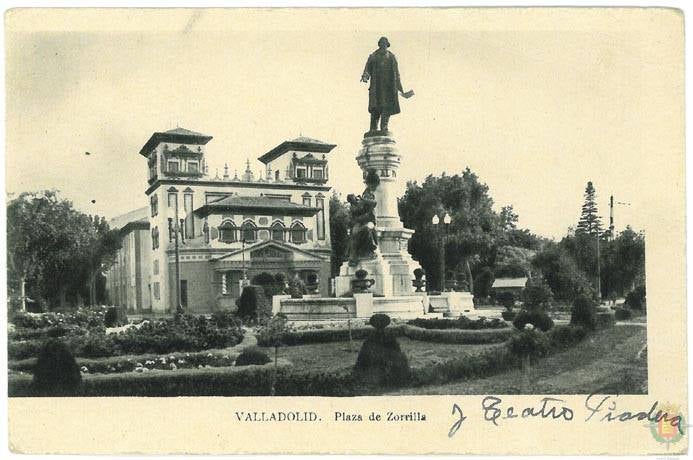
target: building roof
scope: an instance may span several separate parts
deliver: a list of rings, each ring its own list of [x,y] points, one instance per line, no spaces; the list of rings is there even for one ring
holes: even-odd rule
[[[321,153],[327,153],[336,147],[336,144],[331,144],[315,139],[303,136],[300,136],[292,140],[288,140],[283,142],[258,158],[262,163],[266,164],[272,161],[288,151],[314,152]]]
[[[276,214],[310,217],[315,215],[320,209],[280,199],[261,196],[242,196],[232,195],[204,205],[194,211],[197,216],[204,217],[212,214],[236,212],[240,214],[273,215],[278,215]]]
[[[110,229],[120,229],[129,223],[138,221],[143,220],[148,220],[149,212],[149,208],[145,206],[141,208],[136,209],[115,217],[109,220],[108,222]]]
[[[204,145],[210,141],[213,137],[208,135],[178,127],[177,128],[162,132],[155,132],[144,145],[141,149],[139,153],[144,156],[147,157],[152,149],[162,142],[168,142],[184,144],[195,144]]]
[[[268,240],[260,242],[254,243],[247,245],[243,248],[233,250],[220,256],[211,258],[209,262],[217,262],[232,259],[239,254],[246,252],[247,255],[259,249],[270,246],[279,248],[295,254],[300,254],[304,256],[304,258],[316,260],[325,260],[325,257],[315,253],[307,251],[292,244],[287,242],[272,240]]]
[[[527,282],[528,278],[524,277],[519,278],[499,278],[495,279],[494,284],[493,282],[492,288],[524,288]]]

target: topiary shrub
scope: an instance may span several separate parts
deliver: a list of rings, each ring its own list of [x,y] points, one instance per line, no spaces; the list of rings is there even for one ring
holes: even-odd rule
[[[261,322],[271,316],[271,305],[264,293],[264,289],[260,286],[250,285],[244,287],[241,296],[236,302],[238,307],[236,315],[244,321],[252,323]]]
[[[117,312],[115,308],[116,307],[109,307],[111,308],[107,309],[104,317],[104,322],[106,327],[115,327],[117,322]]]
[[[570,324],[583,327],[588,330],[594,330],[596,327],[596,306],[591,298],[586,295],[582,294],[575,298],[571,312],[571,319]]]
[[[68,347],[61,341],[54,339],[50,339],[45,344],[41,350],[34,368],[33,381],[33,389],[36,394],[40,396],[68,396],[76,394],[79,389],[81,381],[80,369]]]
[[[389,316],[385,314],[373,314],[369,320],[369,324],[377,330],[382,330],[390,324],[391,320]]]
[[[528,280],[525,287],[522,292],[522,298],[526,309],[536,309],[547,310],[553,300],[553,294],[547,282],[541,277],[535,277]]]
[[[625,304],[632,309],[637,310],[645,310],[646,306],[646,289],[644,285],[637,287],[632,291],[627,294],[625,300]]]
[[[358,355],[353,374],[356,379],[362,383],[386,386],[400,385],[409,381],[411,374],[407,357],[401,350],[395,335],[386,333],[385,328],[390,322],[389,316],[382,314],[377,314],[372,316],[369,322],[376,330],[365,340]]]
[[[235,366],[262,365],[269,363],[271,360],[269,356],[262,350],[259,347],[253,346],[247,348],[243,350],[236,360]]]
[[[538,310],[524,310],[519,312],[512,324],[519,330],[524,330],[526,324],[531,324],[535,327],[543,331],[547,331],[553,327],[553,321],[545,312]]]

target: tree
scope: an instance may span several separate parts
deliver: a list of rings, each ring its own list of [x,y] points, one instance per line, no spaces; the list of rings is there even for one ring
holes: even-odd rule
[[[416,182],[408,182],[404,196],[399,200],[399,213],[405,227],[414,229],[415,233],[409,244],[409,251],[426,271],[429,286],[438,286],[442,275],[440,271],[438,242],[442,228],[435,228],[430,222],[434,214],[442,215],[447,211],[452,218],[445,244],[445,265],[453,270],[462,269],[469,284],[470,291],[474,292],[472,265],[475,261],[485,259],[492,250],[495,241],[502,230],[498,214],[492,209],[493,201],[488,192],[488,187],[479,181],[478,177],[468,168],[460,175],[448,176],[444,174],[440,177],[428,176],[421,185]],[[439,226],[446,225],[441,222]]]
[[[571,302],[580,294],[586,295],[590,297],[594,297],[596,293],[592,287],[584,272],[578,267],[575,261],[567,251],[559,244],[554,243],[547,246],[535,256],[532,262],[533,267],[542,273],[556,300]]]
[[[350,227],[350,216],[348,206],[340,200],[335,191],[329,201],[330,221],[330,234],[332,251],[331,256],[331,272],[332,276],[338,276],[341,265],[346,259],[348,254],[349,240],[348,230]]]
[[[584,194],[584,203],[582,207],[581,216],[576,230],[576,234],[581,234],[596,235],[601,234],[602,230],[601,218],[598,214],[598,210],[596,202],[596,192],[592,182],[590,180],[587,184]]]
[[[614,240],[605,243],[601,255],[601,264],[602,290],[604,294],[622,296],[634,288],[637,280],[644,278],[645,266],[645,244],[644,235],[635,231],[628,225]]]
[[[530,276],[531,268],[531,261],[535,254],[535,251],[520,247],[510,246],[503,246],[498,249],[496,256],[496,260],[495,277],[526,277]]]
[[[515,213],[512,205],[508,205],[503,207],[502,207],[499,215],[500,221],[500,225],[503,230],[507,231],[516,229],[519,216]]]
[[[104,219],[93,218],[74,209],[71,202],[61,199],[56,191],[24,192],[7,205],[7,221],[8,281],[20,287],[22,309],[27,296],[43,300],[54,306],[66,307],[68,295],[74,302],[82,298],[85,291],[94,292],[94,273],[102,271],[112,258],[118,246],[117,235],[109,231]]]

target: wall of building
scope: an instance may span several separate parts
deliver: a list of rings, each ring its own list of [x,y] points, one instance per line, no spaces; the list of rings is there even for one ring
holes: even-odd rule
[[[151,299],[149,291],[150,281],[148,271],[150,264],[151,243],[149,231],[145,229],[132,229],[121,236],[121,246],[116,255],[114,264],[106,273],[107,296],[110,303],[126,307],[128,311],[135,312],[147,311],[151,309]]]

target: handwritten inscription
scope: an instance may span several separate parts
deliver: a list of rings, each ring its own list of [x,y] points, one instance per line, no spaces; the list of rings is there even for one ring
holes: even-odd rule
[[[657,409],[660,401],[655,401],[646,413],[644,410],[638,411],[631,411],[627,410],[621,411],[617,409],[616,397],[590,394],[585,401],[585,407],[589,412],[585,422],[594,419],[604,422],[625,422],[633,420],[655,422],[653,423],[667,422],[673,427],[677,428],[680,434],[684,435],[682,419],[682,416],[670,414],[665,411]]]
[[[508,421],[518,419],[539,418],[554,422],[572,422],[579,419],[575,419],[575,411],[562,399],[551,397],[543,397],[537,403],[520,407],[513,404],[505,403],[501,398],[494,396],[485,396],[481,403],[481,413],[483,420],[499,427],[502,421]],[[672,427],[676,427],[683,436],[683,417],[679,414],[671,414],[658,408],[659,402],[655,401],[647,410],[618,410],[616,402],[618,396],[590,394],[586,399],[584,405],[587,410],[587,414],[583,421],[615,422],[646,421],[654,423],[669,423]],[[448,437],[453,438],[458,432],[467,418],[458,404],[454,403],[452,407],[453,422],[448,431]]]

